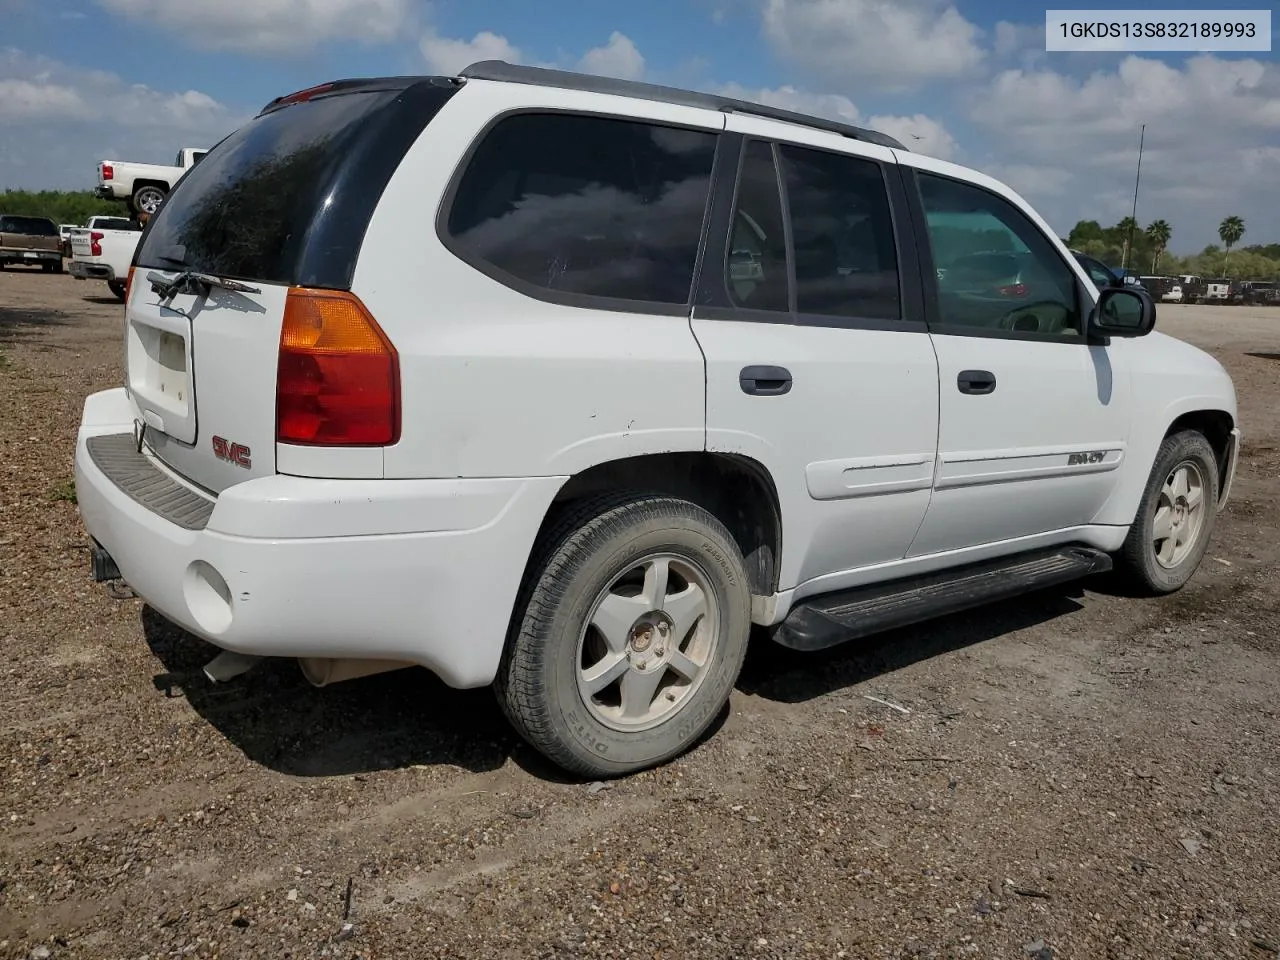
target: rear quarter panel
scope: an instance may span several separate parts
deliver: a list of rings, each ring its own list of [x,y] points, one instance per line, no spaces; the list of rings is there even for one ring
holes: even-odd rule
[[[633,115],[633,102],[570,91],[501,85],[472,80],[436,116],[395,172],[368,227],[352,285],[400,353],[403,408],[401,442],[385,450],[386,478],[569,476],[597,463],[656,452],[702,450],[705,438],[704,360],[685,315],[660,316],[561,306],[525,296],[474,269],[448,251],[436,233],[436,217],[447,186],[473,139],[498,115],[515,108],[545,107]],[[717,132],[724,127],[721,115],[691,108],[646,104],[649,116]]]

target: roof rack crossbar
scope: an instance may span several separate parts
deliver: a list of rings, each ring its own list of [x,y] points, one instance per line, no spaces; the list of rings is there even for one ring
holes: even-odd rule
[[[900,141],[887,135],[851,124],[743,100],[660,85],[598,76],[567,71],[511,64],[500,60],[487,60],[473,63],[460,72],[459,76],[465,78],[555,87],[593,93],[623,96],[677,105],[755,116],[809,127],[902,151],[908,150]]]

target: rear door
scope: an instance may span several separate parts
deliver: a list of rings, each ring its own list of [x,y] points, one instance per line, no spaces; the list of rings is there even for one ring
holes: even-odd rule
[[[814,134],[821,147],[771,142],[777,125],[730,113],[727,128],[741,135],[741,152],[717,178],[716,209],[692,323],[707,362],[707,449],[746,456],[766,466],[777,486],[786,533],[780,563],[780,590],[808,582],[805,593],[837,588],[856,576],[855,569],[902,559],[926,512],[934,469],[938,396],[937,365],[923,318],[918,271],[893,153],[876,145]]]
[[[127,385],[146,430],[145,441],[159,458],[194,484],[216,492],[247,479],[277,472],[276,387],[280,339],[288,290],[295,286],[348,290],[365,228],[384,186],[405,151],[453,90],[398,81],[354,87],[269,108],[218,145],[189,170],[150,223],[136,254],[134,279],[126,309]],[[381,476],[382,449],[349,450],[346,474]],[[232,282],[235,288],[195,283],[173,289],[170,284],[192,272]]]

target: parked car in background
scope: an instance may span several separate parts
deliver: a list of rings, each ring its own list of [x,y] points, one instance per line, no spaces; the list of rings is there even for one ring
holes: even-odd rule
[[[266,656],[295,656],[316,685],[418,664],[456,688],[491,685],[516,731],[553,761],[581,776],[614,776],[663,762],[694,746],[725,710],[755,626],[783,646],[809,651],[1116,567],[1145,593],[1178,591],[1199,567],[1232,483],[1240,437],[1234,384],[1213,356],[1154,330],[1155,304],[1142,288],[1095,288],[1084,269],[1026,200],[988,175],[917,153],[873,130],[710,94],[487,61],[458,76],[340,81],[276,99],[186,175],[146,228],[124,311],[124,384],[86,397],[75,451],[76,488],[97,581],[124,580],[159,613],[223,650],[204,670],[224,681]]]
[[[1280,285],[1273,281],[1249,281],[1242,284],[1241,298],[1243,305],[1268,306],[1280,305]]]
[[[61,224],[58,226],[62,256],[68,259],[71,255],[69,238],[71,230],[76,229],[77,224]]]
[[[1224,305],[1239,303],[1239,288],[1237,284],[1228,278],[1214,278],[1206,281],[1204,292],[1201,299],[1204,303]]]
[[[208,150],[188,147],[180,150],[172,167],[115,160],[103,160],[98,165],[98,185],[94,193],[100,197],[125,200],[131,212],[153,213],[180,178],[203,158]]]
[[[141,226],[136,220],[116,217],[93,217],[87,227],[74,229],[71,234],[72,258],[69,268],[72,276],[79,280],[101,280],[106,282],[109,289],[122,302],[125,298],[128,272],[141,235]]]
[[[61,240],[58,227],[50,218],[0,214],[0,269],[12,265],[40,266],[45,272],[61,273],[63,269]]]

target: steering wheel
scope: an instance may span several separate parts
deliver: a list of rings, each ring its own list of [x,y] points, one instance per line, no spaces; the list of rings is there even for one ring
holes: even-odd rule
[[[1063,304],[1055,300],[1043,300],[1017,306],[1001,317],[998,323],[1000,329],[1019,332],[1058,333],[1065,329],[1069,311]]]

